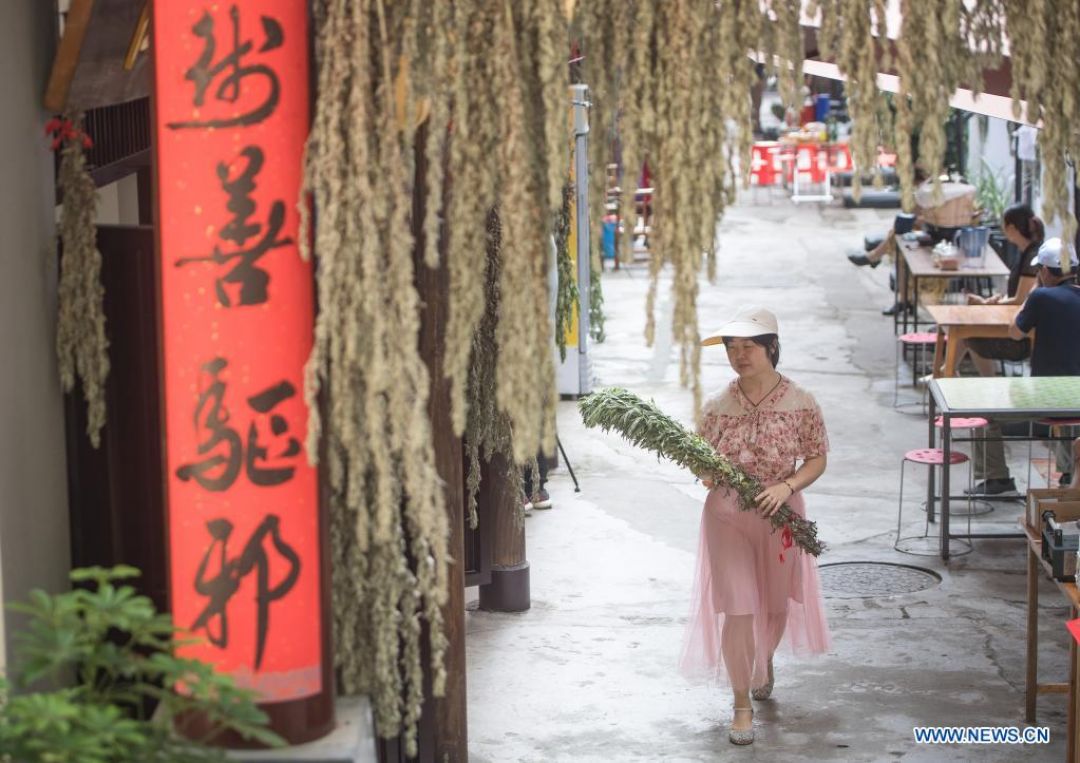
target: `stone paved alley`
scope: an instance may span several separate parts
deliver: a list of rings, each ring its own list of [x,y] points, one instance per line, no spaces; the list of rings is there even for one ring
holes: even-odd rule
[[[1064,753],[1064,696],[1041,697],[1039,723],[1051,727],[1050,746],[916,746],[913,725],[1023,725],[1025,563],[1020,540],[979,541],[972,554],[950,560],[905,556],[893,550],[901,454],[926,443],[925,417],[892,410],[894,347],[893,324],[878,311],[891,302],[887,267],[854,269],[843,256],[865,233],[887,229],[894,212],[801,206],[776,197],[739,203],[720,224],[719,278],[712,285],[702,275],[699,311],[703,333],[745,302],[767,305],[780,317],[782,352],[780,370],[811,391],[822,405],[831,440],[828,472],[807,493],[808,508],[829,548],[819,562],[872,561],[917,565],[940,574],[941,583],[918,593],[858,599],[825,594],[834,641],[830,654],[810,661],[778,653],[775,697],[757,704],[758,740],[749,748],[736,748],[727,741],[730,693],[685,682],[675,670],[687,611],[703,489],[688,474],[627,445],[616,436],[585,430],[571,400],[560,406],[558,431],[583,488],[576,495],[565,468],[553,472],[549,486],[555,508],[526,519],[533,608],[519,615],[479,612],[471,589],[467,647],[471,760],[480,761],[766,760],[771,761],[968,761],[1059,760]],[[656,347],[647,349],[642,338],[647,275],[644,265],[604,274],[607,341],[592,348],[597,386],[623,385],[689,423],[691,395],[678,384],[678,358],[670,343],[670,272],[661,287]],[[1067,609],[1049,581],[1043,581],[1041,676],[1065,680]],[[703,382],[709,395],[733,377],[721,347],[703,352]],[[1011,529],[1022,509],[1020,503],[1002,504],[980,525]],[[924,474],[909,468],[909,516],[915,518]]]

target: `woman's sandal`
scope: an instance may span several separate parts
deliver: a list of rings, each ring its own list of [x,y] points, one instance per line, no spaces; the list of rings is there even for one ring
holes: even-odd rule
[[[748,745],[754,742],[753,707],[733,707],[733,724],[734,722],[734,713],[743,712],[749,712],[751,715],[751,725],[748,729],[736,730],[733,726],[729,728],[729,740],[732,744],[739,745]]]
[[[751,695],[754,700],[766,700],[770,698],[774,687],[774,671],[772,658],[769,659],[768,670],[769,681],[764,685],[751,690]]]

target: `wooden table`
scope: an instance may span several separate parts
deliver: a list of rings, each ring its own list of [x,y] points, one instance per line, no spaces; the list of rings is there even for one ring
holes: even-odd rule
[[[1027,573],[1027,641],[1026,666],[1025,721],[1033,726],[1036,722],[1036,702],[1038,694],[1063,693],[1068,694],[1067,735],[1067,749],[1066,760],[1072,763],[1080,763],[1080,751],[1077,744],[1077,730],[1080,726],[1080,654],[1075,640],[1069,633],[1069,683],[1038,684],[1037,678],[1038,628],[1038,582],[1041,575],[1050,575],[1051,567],[1041,558],[1041,531],[1028,524],[1025,517],[1021,522],[1027,541],[1028,554]],[[1080,591],[1075,583],[1055,581],[1055,585],[1070,605],[1071,618],[1075,619],[1080,611]]]
[[[976,266],[968,266],[963,262],[958,270],[943,270],[934,264],[932,248],[919,246],[913,242],[898,240],[900,256],[896,257],[896,277],[898,290],[901,280],[900,268],[904,267],[908,273],[905,292],[898,300],[912,305],[911,314],[912,330],[918,331],[919,325],[918,281],[922,279],[985,278],[1007,278],[1010,273],[1009,269],[992,249],[986,247],[985,255]],[[909,321],[907,312],[903,311],[903,317],[898,310],[894,318],[894,324],[902,321],[904,334],[908,332]]]
[[[933,368],[935,378],[956,376],[958,345],[961,340],[972,338],[1008,338],[1008,331],[1021,307],[1020,305],[930,305],[926,309],[937,326],[937,338]]]
[[[949,464],[953,445],[952,419],[977,417],[1000,420],[1018,420],[1035,421],[1047,418],[1065,419],[1080,418],[1080,376],[1060,377],[970,377],[933,379],[930,383],[928,434],[929,448],[936,448],[939,429],[934,423],[939,412],[943,419],[940,434],[944,463]],[[936,496],[934,471],[930,470],[927,482],[927,509],[929,517],[933,522],[935,504],[940,501],[940,518],[941,558],[948,561],[950,540],[962,538],[1023,538],[1023,533],[986,533],[952,534],[949,529],[950,515],[950,469],[941,468],[941,497]],[[1032,433],[1025,437],[1011,437],[1008,441],[1042,439]]]

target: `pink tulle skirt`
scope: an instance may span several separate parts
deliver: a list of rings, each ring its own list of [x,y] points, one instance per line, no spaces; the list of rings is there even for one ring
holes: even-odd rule
[[[755,512],[740,510],[737,494],[728,489],[715,489],[709,492],[703,511],[690,613],[680,663],[680,671],[689,678],[708,678],[742,689],[766,684],[769,655],[781,642],[800,654],[824,653],[831,646],[815,558],[793,545],[786,549],[781,531],[772,532],[772,525]],[[800,492],[787,502],[801,516],[805,516],[805,505]],[[729,624],[722,649],[721,634],[725,632],[725,618],[739,618]]]

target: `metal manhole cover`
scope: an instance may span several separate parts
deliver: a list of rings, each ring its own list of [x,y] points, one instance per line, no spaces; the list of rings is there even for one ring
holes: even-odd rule
[[[912,593],[929,589],[939,585],[941,577],[931,570],[907,565],[873,562],[838,562],[820,565],[819,570],[823,595],[827,598],[870,598]]]

